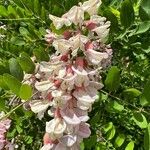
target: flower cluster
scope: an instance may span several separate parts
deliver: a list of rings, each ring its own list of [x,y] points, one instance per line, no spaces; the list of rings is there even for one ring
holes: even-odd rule
[[[4,119],[0,121],[0,150],[3,150],[5,148],[6,149],[13,150],[14,149],[12,144],[8,142],[5,136],[5,135],[7,131],[10,127],[11,120],[7,119]],[[1,119],[4,115],[4,112],[0,112],[0,117]]]
[[[63,26],[67,26],[69,28],[64,31],[62,35],[58,35],[54,33],[47,29],[46,41],[53,46],[56,51],[55,54],[51,55],[49,62],[41,62],[37,65],[37,69],[35,75],[26,75],[25,79],[27,83],[33,86],[36,94],[34,95],[33,99],[30,103],[31,110],[36,113],[40,119],[44,116],[44,112],[48,110],[48,113],[53,119],[46,123],[46,132],[44,136],[44,145],[41,150],[76,150],[81,149],[79,145],[82,140],[90,136],[90,131],[89,124],[85,122],[89,120],[88,113],[92,109],[92,105],[97,97],[97,91],[101,89],[104,85],[101,82],[101,78],[99,74],[101,70],[110,64],[111,59],[112,55],[112,51],[109,45],[105,45],[104,42],[108,35],[109,31],[110,22],[105,20],[106,18],[97,15],[98,8],[102,2],[99,0],[90,0],[78,5],[73,7],[65,14],[60,18],[52,15],[48,15],[57,30],[61,29]],[[87,20],[84,19],[85,12],[89,14],[90,18]]]

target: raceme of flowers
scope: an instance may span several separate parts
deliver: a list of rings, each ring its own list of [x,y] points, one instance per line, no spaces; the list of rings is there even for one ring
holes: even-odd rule
[[[7,131],[10,127],[11,120],[7,119],[4,119],[0,121],[0,150],[6,149],[11,150],[15,149],[14,148],[14,146],[7,140],[5,136]],[[2,118],[4,116],[4,112],[0,112],[0,118]]]
[[[80,150],[80,143],[84,138],[88,138],[91,135],[90,126],[87,122],[89,118],[88,112],[92,110],[92,105],[97,97],[97,91],[103,87],[99,73],[110,64],[112,55],[112,50],[109,45],[105,45],[104,42],[108,35],[109,31],[110,22],[103,17],[97,15],[98,8],[102,2],[98,0],[90,0],[73,7],[65,14],[61,17],[57,17],[50,14],[49,17],[56,29],[59,30],[65,26],[69,27],[63,33],[62,35],[58,35],[47,29],[47,34],[45,37],[46,41],[55,49],[55,54],[51,55],[49,62],[44,62],[36,63],[36,70],[34,74],[25,74],[25,83],[30,84],[34,90],[34,94],[33,98],[29,103],[32,111],[38,115],[39,119],[43,118],[46,111],[53,119],[46,123],[46,131],[43,138],[44,144],[41,150]],[[90,18],[88,20],[84,20],[85,12],[89,14]]]

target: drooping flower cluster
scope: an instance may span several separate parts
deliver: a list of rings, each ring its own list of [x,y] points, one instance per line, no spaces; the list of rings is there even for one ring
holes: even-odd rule
[[[6,149],[13,150],[14,149],[12,144],[9,142],[7,140],[5,136],[7,131],[10,127],[11,120],[7,119],[4,119],[0,121],[0,150],[3,150],[5,148]],[[4,112],[0,112],[0,117],[1,119],[4,115]]]
[[[90,131],[89,124],[85,122],[89,120],[88,113],[92,109],[92,105],[97,97],[97,91],[101,89],[104,85],[101,82],[101,78],[99,74],[101,70],[110,64],[111,59],[112,55],[112,51],[109,46],[104,44],[105,39],[108,35],[109,31],[110,22],[105,20],[107,19],[97,15],[98,8],[102,2],[99,0],[90,0],[83,3],[73,7],[65,14],[60,18],[49,14],[49,16],[54,26],[58,30],[64,26],[74,26],[64,31],[62,35],[58,35],[54,33],[47,29],[46,41],[54,47],[56,51],[55,54],[51,55],[49,62],[40,62],[37,66],[36,74],[32,75],[26,75],[25,79],[27,84],[31,84],[34,88],[36,94],[34,95],[33,99],[30,103],[31,110],[36,113],[40,119],[44,116],[44,112],[48,110],[48,113],[53,119],[46,123],[46,132],[44,136],[44,145],[41,150],[79,150],[80,148],[79,144],[83,139],[90,136]],[[90,17],[89,20],[85,20],[84,17],[85,12],[89,13]]]

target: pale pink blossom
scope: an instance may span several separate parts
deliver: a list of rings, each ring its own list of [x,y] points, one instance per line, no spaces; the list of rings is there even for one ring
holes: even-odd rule
[[[8,148],[8,150],[14,150],[14,147],[12,143],[11,145],[10,141],[9,143],[6,137],[6,133],[10,127],[11,120],[7,119],[3,118],[5,119],[3,119],[2,118],[5,114],[4,112],[0,112],[0,118],[1,120],[2,119],[1,121],[0,119],[0,149],[1,150],[5,149],[3,148]]]
[[[55,39],[57,35],[53,33],[49,30],[46,30],[47,34],[45,35],[45,39],[48,43],[52,43],[54,39]]]
[[[73,6],[69,11],[62,16],[62,18],[65,18],[69,20],[76,25],[78,24],[81,25],[81,24],[84,19],[84,12],[82,8],[77,6]]]
[[[52,121],[46,122],[46,131],[49,135],[52,140],[55,140],[63,136],[63,134],[66,129],[66,125],[65,121],[61,118],[53,118],[55,119],[50,120]]]
[[[98,9],[102,2],[100,1],[102,0],[87,0],[89,1],[85,1],[81,6],[82,9],[87,12],[91,15],[94,15],[98,13]]]
[[[57,30],[58,29],[59,29],[63,27],[64,25],[69,26],[71,25],[71,21],[69,19],[65,18],[60,18],[50,14],[49,16],[50,20],[52,20],[53,23]]]
[[[41,62],[38,64],[38,69],[35,75],[31,76],[26,79],[33,87],[38,96],[33,98],[29,103],[31,110],[38,115],[39,119],[43,119],[41,118],[44,117],[44,113],[46,113],[54,119],[46,122],[46,132],[44,136],[44,144],[41,150],[80,150],[80,143],[84,138],[88,138],[91,133],[90,129],[90,125],[86,123],[89,119],[88,112],[92,111],[92,104],[97,100],[98,96],[98,90],[104,87],[101,82],[101,78],[100,73],[110,64],[112,55],[112,50],[109,45],[104,44],[106,38],[109,32],[110,22],[104,17],[97,16],[98,8],[101,4],[101,0],[89,0],[78,6],[73,7],[61,17],[57,17],[49,14],[49,16],[53,23],[56,29],[61,29],[64,25],[69,27],[72,23],[74,27],[74,30],[69,28],[61,35],[57,35],[49,30],[47,35],[45,37],[48,44],[52,46],[56,51],[53,55],[50,56],[50,62]],[[90,20],[84,20],[84,12],[88,12],[90,16]],[[86,33],[84,32],[86,29]]]

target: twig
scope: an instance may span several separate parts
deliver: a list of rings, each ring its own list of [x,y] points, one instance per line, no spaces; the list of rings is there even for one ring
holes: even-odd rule
[[[27,102],[28,101],[25,101],[23,102],[8,112],[7,114],[0,118],[0,121],[3,120],[3,119],[8,117],[9,116],[17,109]],[[39,92],[35,92],[31,97],[31,98],[38,93]],[[15,98],[18,99],[18,97]],[[15,100],[15,99],[14,98],[14,100]]]
[[[20,104],[13,109],[5,115],[4,116],[0,118],[0,121],[4,119],[5,118],[6,118],[17,109],[25,103],[27,102],[24,102]]]
[[[0,21],[16,21],[29,20],[35,20],[39,18],[16,18],[18,19],[12,18],[14,19],[0,19]]]
[[[147,114],[148,115],[150,115],[150,113],[146,111],[141,108],[136,107],[136,106],[129,103],[125,101],[123,101],[119,98],[103,90],[100,91],[105,94],[106,94],[111,97],[119,101],[121,101],[125,103],[127,105],[129,105],[134,108],[137,109],[137,110]]]

